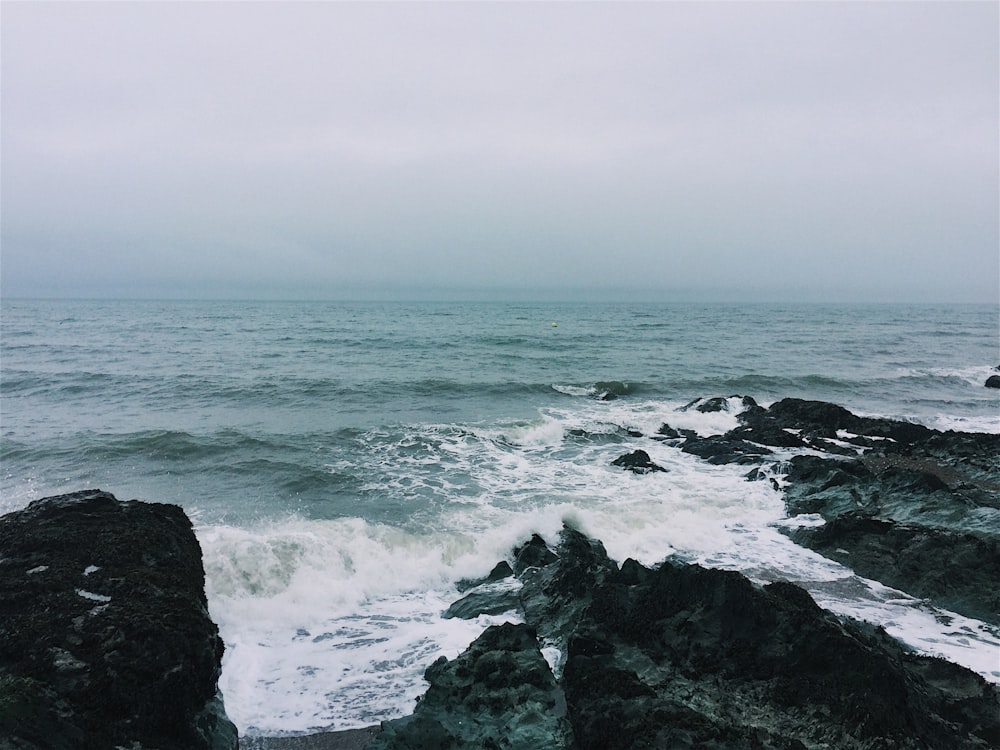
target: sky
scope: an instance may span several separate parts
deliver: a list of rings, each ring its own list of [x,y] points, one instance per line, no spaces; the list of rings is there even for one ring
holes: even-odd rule
[[[653,2],[647,3],[5,2],[0,9],[0,294],[9,297],[302,298],[604,298],[682,300],[997,302],[1000,297],[1000,6],[995,2]]]

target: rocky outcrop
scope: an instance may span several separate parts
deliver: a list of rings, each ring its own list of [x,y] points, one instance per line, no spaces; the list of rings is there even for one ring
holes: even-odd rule
[[[1000,580],[1000,436],[980,433],[941,432],[909,422],[857,416],[837,404],[788,398],[765,408],[751,403],[738,417],[739,426],[724,435],[707,437],[688,435],[680,448],[712,463],[756,465],[747,478],[762,479],[783,474],[786,508],[789,515],[818,514],[827,522],[823,527],[788,530],[794,540],[848,566],[859,574],[951,610],[994,623],[1000,623],[1000,601],[994,581]],[[776,463],[772,452],[784,450],[799,453]],[[770,464],[771,472],[759,470]]]
[[[985,387],[992,388],[1000,388],[1000,375],[990,375],[985,382]]]
[[[565,716],[565,704],[554,676],[540,651],[534,630],[528,625],[508,623],[488,628],[469,648],[454,660],[441,658],[427,669],[425,676],[430,685],[411,716],[382,724],[382,732],[370,747],[388,750],[427,748],[561,748],[570,746],[570,728]]]
[[[110,494],[95,490],[38,500],[0,520],[0,748],[107,749],[113,747],[187,750],[236,748],[236,729],[226,717],[217,690],[223,644],[207,611],[201,550],[188,518],[179,506],[119,501]]]
[[[618,466],[637,474],[645,474],[653,472],[666,472],[666,469],[652,461],[649,455],[646,451],[639,449],[623,455],[612,461],[612,465]]]
[[[644,747],[794,750],[835,747],[850,749],[947,747],[955,750],[995,747],[1000,740],[1000,692],[973,672],[942,660],[913,655],[877,627],[838,618],[818,607],[806,591],[786,582],[759,587],[738,573],[667,562],[652,570],[629,559],[618,569],[598,542],[566,527],[550,562],[522,573],[521,608],[527,624],[491,628],[455,661],[439,660],[426,671],[431,686],[411,717],[386,724],[369,748],[474,748],[613,750]],[[550,670],[542,655],[542,645],[560,649],[562,669]]]

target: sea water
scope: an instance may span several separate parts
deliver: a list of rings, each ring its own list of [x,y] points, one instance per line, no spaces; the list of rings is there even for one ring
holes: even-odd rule
[[[982,385],[1000,362],[996,305],[800,305],[511,303],[68,301],[3,300],[0,322],[0,513],[14,510],[39,497],[96,487],[120,497],[181,504],[193,520],[204,555],[210,609],[227,645],[221,682],[228,712],[244,734],[276,734],[359,727],[408,713],[424,689],[423,670],[439,656],[455,657],[489,624],[517,618],[514,613],[468,621],[442,619],[461,579],[482,576],[534,532],[553,542],[564,522],[602,540],[612,558],[654,564],[668,556],[741,571],[755,581],[789,580],[804,585],[825,608],[876,622],[922,652],[942,655],[1000,682],[998,630],[885,588],[790,542],[780,528],[816,519],[786,519],[780,488],[746,479],[747,466],[714,466],[652,437],[663,423],[709,435],[735,427],[739,399],[727,411],[705,414],[682,407],[697,397],[749,395],[764,405],[787,396],[836,402],[859,414],[906,419],[938,428],[1000,433],[1000,392]],[[668,471],[639,476],[610,465],[612,460],[640,447]],[[559,652],[547,650],[558,670]]]

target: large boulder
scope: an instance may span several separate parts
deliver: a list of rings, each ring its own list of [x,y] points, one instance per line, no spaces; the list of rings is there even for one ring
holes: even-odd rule
[[[118,500],[108,493],[94,490],[38,500],[0,520],[0,748],[92,749],[222,750],[236,747],[236,729],[226,716],[217,689],[223,644],[207,610],[201,550],[188,518],[179,506]]]

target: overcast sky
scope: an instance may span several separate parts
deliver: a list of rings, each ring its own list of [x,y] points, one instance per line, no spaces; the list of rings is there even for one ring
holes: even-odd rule
[[[2,242],[0,291],[7,296],[90,296],[335,298],[345,296],[641,296],[662,299],[997,301],[1000,288],[998,2],[938,3],[189,3],[2,2]]]

